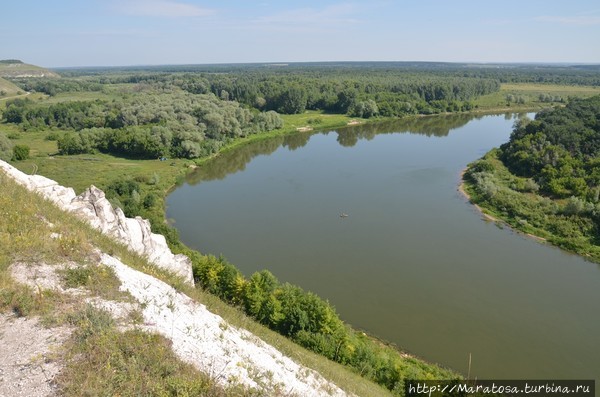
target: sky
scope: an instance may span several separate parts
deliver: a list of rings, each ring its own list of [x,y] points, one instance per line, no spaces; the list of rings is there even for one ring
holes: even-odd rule
[[[27,63],[48,67],[104,66],[272,62],[347,61],[431,61],[454,62],[529,62],[600,63],[600,3],[596,0],[508,0],[498,1],[476,0],[370,0],[366,1],[322,0],[292,1],[202,0],[4,0],[0,6],[0,59],[20,59]]]

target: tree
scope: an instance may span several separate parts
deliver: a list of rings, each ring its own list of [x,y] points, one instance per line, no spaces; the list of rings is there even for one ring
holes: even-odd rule
[[[278,322],[281,318],[280,313],[281,305],[274,295],[275,290],[279,285],[278,280],[267,270],[254,273],[246,285],[244,293],[244,306],[247,313],[261,323],[266,324],[272,327],[276,327]]]
[[[30,154],[30,149],[28,146],[24,145],[17,145],[13,147],[13,159],[17,161],[20,161],[28,159]]]
[[[379,111],[377,104],[374,100],[370,99],[354,103],[349,110],[349,114],[355,117],[368,118],[378,115]]]
[[[279,99],[279,104],[278,111],[282,113],[289,114],[296,114],[304,112],[305,108],[306,108],[307,96],[305,89],[298,85],[292,85],[282,93]]]

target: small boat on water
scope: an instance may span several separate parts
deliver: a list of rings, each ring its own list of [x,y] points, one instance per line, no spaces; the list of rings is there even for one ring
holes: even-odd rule
[[[342,212],[340,215],[340,218],[347,218],[349,215],[345,213]]]

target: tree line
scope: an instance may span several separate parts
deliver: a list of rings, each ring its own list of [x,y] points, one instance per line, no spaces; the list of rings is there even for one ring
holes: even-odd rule
[[[58,149],[61,154],[71,154],[92,153],[97,151],[138,158],[176,157],[185,158],[197,158],[217,152],[219,148],[231,140],[283,127],[283,122],[279,115],[272,111],[261,112],[242,107],[237,102],[220,100],[211,94],[196,95],[178,90],[158,90],[150,88],[135,95],[124,95],[112,101],[101,100],[64,102],[50,105],[37,104],[27,99],[19,99],[9,102],[2,116],[6,122],[18,124],[25,130],[55,128],[67,131],[58,138]]]
[[[108,84],[145,84],[165,88],[176,86],[194,94],[212,94],[224,101],[234,101],[262,111],[271,110],[284,114],[297,114],[307,110],[319,110],[366,118],[377,116],[393,117],[414,114],[431,114],[445,112],[467,111],[473,108],[473,100],[482,95],[498,91],[500,87],[499,80],[492,76],[465,75],[466,70],[412,66],[400,67],[394,64],[384,63],[380,65],[307,65],[303,64],[284,67],[260,67],[256,65],[239,66],[235,65],[191,68],[171,68],[181,72],[174,72],[168,67],[147,68],[140,70],[125,68],[105,71],[84,69],[80,72],[69,70],[61,73],[78,78],[48,79],[22,79],[14,81],[26,90],[44,92],[49,95],[71,91],[99,91]]]

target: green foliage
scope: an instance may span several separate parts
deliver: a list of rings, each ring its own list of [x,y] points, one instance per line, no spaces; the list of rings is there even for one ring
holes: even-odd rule
[[[87,342],[87,339],[95,335],[105,333],[116,324],[110,313],[96,308],[93,305],[87,304],[83,309],[68,316],[67,320],[71,325],[79,327],[77,328],[76,335],[77,340],[81,343]]]
[[[145,209],[150,209],[156,205],[158,203],[159,199],[157,195],[153,193],[150,193],[145,196],[142,204]]]
[[[107,185],[105,189],[105,195],[114,206],[121,208],[126,216],[131,217],[139,216],[142,208],[150,208],[155,203],[155,199],[145,197],[143,201],[140,194],[141,188],[140,183],[133,179],[126,179],[122,180],[116,180]]]
[[[79,287],[86,286],[90,283],[93,273],[93,269],[89,266],[79,266],[75,267],[72,267],[65,270],[63,275],[64,279],[65,286],[68,288],[75,288]]]
[[[563,213],[566,215],[578,215],[583,214],[587,206],[585,201],[577,197],[571,196],[567,201],[563,209]],[[593,204],[591,208],[592,209],[594,208]]]
[[[59,137],[60,139],[60,134],[56,132],[51,132],[46,135],[45,139],[49,141],[58,141]]]
[[[0,160],[6,161],[10,161],[12,159],[13,155],[13,146],[10,140],[5,134],[0,132]]]
[[[176,157],[193,158],[213,154],[225,143],[233,139],[276,129],[283,125],[281,118],[274,112],[256,113],[242,107],[236,102],[222,101],[212,95],[194,95],[175,89],[171,92],[151,90],[139,93],[134,97],[124,95],[120,98],[111,102],[98,100],[63,102],[44,106],[27,100],[15,100],[10,102],[3,116],[5,122],[18,124],[26,130],[52,127],[68,131],[58,141],[58,149],[61,154],[71,155],[84,153],[105,152],[133,158],[149,158]]]
[[[600,189],[594,188],[591,194],[580,196],[571,196],[566,200],[541,196],[537,184],[532,180],[540,176],[533,174],[531,178],[514,175],[499,159],[503,153],[496,149],[485,155],[483,159],[477,161],[470,165],[465,175],[472,201],[492,212],[493,216],[500,218],[513,227],[526,233],[541,237],[558,246],[585,256],[600,263],[600,248],[597,244],[600,237],[598,226],[600,219],[600,207],[596,199],[600,193]]]
[[[586,100],[573,100],[565,107],[539,112],[534,121],[525,120],[517,123],[509,141],[501,147],[501,158],[513,173],[522,176],[531,177],[543,192],[559,198],[574,196],[584,199],[591,197],[600,183],[600,164],[598,159],[600,154],[600,126],[597,121],[600,114],[600,95]]]
[[[15,145],[13,148],[13,159],[17,161],[20,161],[28,159],[30,154],[30,150],[29,146],[25,145]]]
[[[247,315],[305,347],[332,360],[349,366],[368,379],[372,380],[391,390],[401,390],[402,380],[409,376],[425,379],[454,377],[452,373],[418,361],[411,362],[392,347],[386,346],[345,325],[330,304],[316,295],[291,284],[282,284],[268,271],[255,272],[249,280],[245,279],[237,269],[221,257],[192,255],[194,275],[198,286],[243,309]]]
[[[372,98],[367,100],[354,103],[349,110],[349,114],[354,117],[369,118],[375,116],[379,114],[379,110],[376,102]]]
[[[14,288],[3,288],[0,292],[0,308],[11,310],[16,316],[21,317],[29,315],[36,308],[36,298],[29,288],[23,286],[19,286]]]
[[[208,73],[189,77],[184,81],[179,80],[175,83],[193,93],[197,84],[189,84],[194,80],[203,86],[210,85],[210,89],[216,96],[225,91],[229,93],[228,100],[235,100],[258,109],[271,109],[286,114],[294,114],[302,112],[306,109],[350,114],[367,118],[379,114],[386,116],[398,116],[420,112],[428,114],[443,111],[455,111],[466,110],[472,106],[469,101],[479,96],[500,90],[499,81],[489,78],[481,78],[465,77],[456,71],[444,73],[439,70],[432,70],[423,65],[419,67],[386,64],[379,66],[369,65],[362,68],[358,67],[335,66],[323,67],[319,65],[290,67],[283,70],[228,70],[228,73]]]

